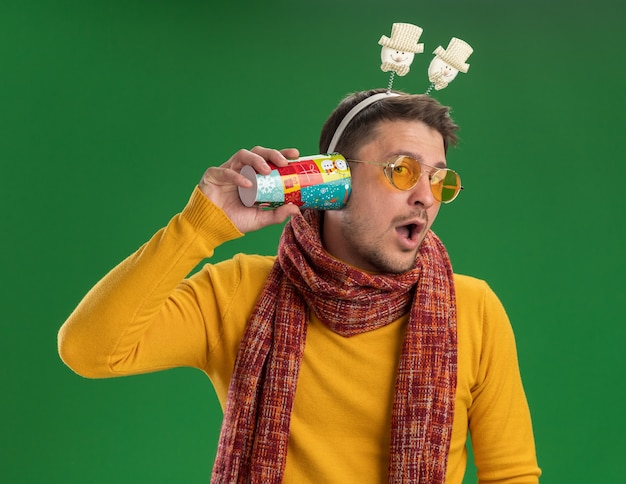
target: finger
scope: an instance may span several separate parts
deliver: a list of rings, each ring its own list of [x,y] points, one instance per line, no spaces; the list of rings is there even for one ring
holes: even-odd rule
[[[289,160],[293,160],[297,159],[300,155],[298,149],[294,148],[286,148],[286,149],[279,150],[283,156]]]
[[[242,149],[235,153],[228,162],[223,166],[227,166],[238,173],[245,164],[253,167],[257,173],[268,175],[272,168],[266,163],[265,153],[272,150],[260,147],[256,147],[251,150]]]
[[[204,174],[201,180],[201,184],[208,185],[224,186],[231,185],[235,185],[247,188],[252,186],[252,182],[237,171],[228,168],[214,167],[209,167]]]
[[[260,211],[259,215],[263,218],[262,223],[265,225],[278,224],[282,223],[290,217],[301,213],[299,207],[292,203],[288,203],[272,210],[264,210]]]
[[[258,155],[267,161],[277,166],[286,166],[289,161],[281,151],[274,149],[265,148],[260,146],[256,146],[250,151],[253,153]]]

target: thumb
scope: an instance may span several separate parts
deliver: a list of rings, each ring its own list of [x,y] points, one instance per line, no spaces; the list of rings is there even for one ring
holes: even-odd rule
[[[259,214],[265,218],[264,223],[265,221],[268,225],[273,224],[278,224],[282,223],[292,216],[300,214],[300,210],[298,206],[291,203],[290,203],[280,206],[275,209],[271,210],[266,210]]]

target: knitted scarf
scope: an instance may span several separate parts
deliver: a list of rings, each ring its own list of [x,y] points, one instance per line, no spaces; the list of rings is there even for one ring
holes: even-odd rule
[[[383,327],[410,312],[397,372],[392,419],[390,458],[388,470],[389,483],[444,483],[453,421],[457,368],[456,310],[452,271],[446,250],[434,233],[429,232],[422,243],[413,269],[401,274],[368,274],[331,257],[322,247],[320,239],[320,212],[309,210],[286,223],[279,245],[278,255],[242,338],[229,388],[224,417],[212,479],[212,483],[250,483],[277,484],[282,482],[286,460],[291,415],[299,370],[304,350],[309,309],[333,331],[346,337]]]

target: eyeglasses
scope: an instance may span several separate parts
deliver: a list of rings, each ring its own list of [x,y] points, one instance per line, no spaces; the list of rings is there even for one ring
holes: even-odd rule
[[[389,182],[395,187],[401,190],[409,190],[416,186],[422,173],[423,167],[431,168],[431,171],[427,172],[429,179],[431,190],[435,199],[443,203],[450,203],[455,199],[463,188],[461,184],[460,176],[453,170],[446,168],[439,168],[419,163],[417,160],[408,156],[398,156],[386,162],[379,162],[349,159],[347,161],[352,162],[383,166],[385,175]]]

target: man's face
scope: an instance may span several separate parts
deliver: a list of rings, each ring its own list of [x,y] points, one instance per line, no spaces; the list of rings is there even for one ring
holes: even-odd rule
[[[343,210],[325,212],[322,239],[326,250],[335,257],[351,265],[367,271],[401,273],[412,268],[420,245],[438,213],[440,202],[434,199],[427,174],[428,167],[423,168],[423,174],[415,187],[407,191],[399,190],[389,183],[381,166],[353,163],[351,167],[352,175],[352,192],[347,205]],[[368,161],[384,162],[398,155],[408,155],[427,165],[434,167],[446,167],[443,139],[440,133],[419,121],[381,121],[374,132],[374,136],[365,143],[355,155],[356,159]]]

